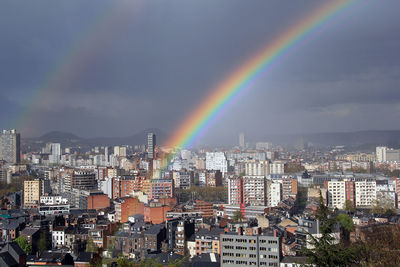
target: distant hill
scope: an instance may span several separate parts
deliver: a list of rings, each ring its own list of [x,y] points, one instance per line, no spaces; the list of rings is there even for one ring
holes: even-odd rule
[[[142,131],[126,137],[103,137],[87,138],[83,138],[71,133],[58,131],[53,131],[45,134],[39,137],[31,138],[22,138],[22,146],[34,148],[43,146],[43,144],[51,142],[61,143],[61,147],[76,146],[80,146],[84,147],[89,146],[102,146],[106,145],[110,146],[121,145],[139,145],[147,143],[147,134],[151,132],[156,134],[157,142],[158,144],[162,143],[166,136],[164,132],[159,129],[151,128]]]
[[[264,137],[259,136],[250,138],[255,142],[258,140],[263,140],[280,144],[294,144],[297,140],[301,138],[308,142],[318,146],[322,146],[326,147],[330,146],[343,145],[350,147],[370,150],[376,146],[383,145],[396,148],[400,146],[400,130],[371,130],[367,131],[345,132],[320,133],[304,134],[268,135]]]
[[[370,151],[374,150],[376,146],[383,145],[395,148],[400,148],[400,130],[372,130],[370,131],[344,132],[321,133],[303,134],[289,134],[271,135],[259,133],[257,136],[246,136],[248,142],[271,142],[276,144],[289,145],[295,144],[297,140],[301,138],[315,146],[326,147],[341,145],[354,149]],[[161,144],[168,137],[162,130],[154,128],[150,128],[125,137],[107,137],[83,138],[71,133],[57,131],[53,131],[36,138],[26,138],[22,140],[22,146],[31,148],[43,147],[44,144],[50,142],[59,142],[63,147],[74,146],[80,146],[84,147],[91,146],[102,146],[106,145],[110,146],[119,145],[135,145],[146,144],[147,140],[147,134],[151,132],[155,133],[157,138],[157,144]],[[229,137],[224,141],[229,142]],[[227,143],[226,145],[233,145]]]
[[[77,141],[83,139],[71,133],[64,132],[58,131],[51,131],[53,132],[49,132],[41,136],[36,138],[31,138],[33,139],[40,140],[44,140],[47,142],[63,142],[68,140],[69,141]]]

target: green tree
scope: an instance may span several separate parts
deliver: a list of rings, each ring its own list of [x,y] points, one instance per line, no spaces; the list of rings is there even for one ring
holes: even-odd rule
[[[354,205],[353,201],[349,200],[346,200],[345,202],[344,209],[349,213],[354,213],[355,211]]]
[[[86,252],[90,252],[94,253],[98,252],[98,248],[97,247],[94,243],[92,237],[89,237],[88,241],[87,239],[86,248]]]
[[[340,224],[341,227],[347,231],[350,232],[354,230],[354,225],[353,221],[348,215],[344,214],[339,214],[336,219]]]
[[[38,250],[41,252],[45,251],[47,248],[46,235],[43,233],[41,233],[40,236],[38,243]]]
[[[308,235],[311,241],[309,242],[312,248],[309,249],[305,248],[304,251],[305,256],[309,257],[309,262],[317,266],[348,266],[360,264],[359,253],[359,247],[347,247],[342,244],[336,244],[335,239],[332,234],[334,228],[338,222],[337,218],[332,216],[328,207],[324,205],[322,198],[321,197],[319,208],[316,216],[320,223],[321,237],[315,237],[309,233]],[[342,218],[346,228],[350,228],[349,223],[346,218]]]
[[[130,262],[127,258],[123,256],[119,256],[117,260],[117,266],[120,267],[131,267],[133,266],[132,262]]]
[[[146,258],[148,259],[143,260],[139,263],[139,267],[163,267],[163,263],[162,265],[158,260],[155,260],[151,258]]]
[[[26,254],[30,254],[32,251],[32,245],[29,243],[28,242],[25,237],[21,236],[17,238],[14,241],[18,243],[18,244],[21,248],[21,249],[25,251]]]
[[[233,221],[237,222],[241,222],[245,219],[242,212],[240,210],[236,210],[233,214],[233,218],[232,216]]]
[[[181,258],[183,259],[179,259],[173,260],[175,261],[170,260],[168,264],[169,267],[182,267],[185,262],[186,262],[187,258],[187,256],[185,257]]]

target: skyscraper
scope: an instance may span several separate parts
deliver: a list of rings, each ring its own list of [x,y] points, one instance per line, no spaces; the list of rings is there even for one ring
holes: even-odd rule
[[[240,133],[239,136],[239,147],[241,148],[245,148],[245,137],[244,133]]]
[[[3,130],[1,134],[0,135],[0,160],[4,160],[8,163],[19,163],[20,161],[20,134],[15,131],[17,130],[14,129],[10,130]]]
[[[156,137],[154,133],[148,133],[147,140],[148,158],[150,159],[154,159],[154,151],[156,143]]]
[[[61,153],[61,147],[60,143],[52,143],[48,144],[50,149],[49,162],[52,163],[58,163],[60,161]]]

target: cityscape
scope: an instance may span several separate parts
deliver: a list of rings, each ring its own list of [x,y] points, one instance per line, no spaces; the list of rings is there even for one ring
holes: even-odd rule
[[[280,2],[274,1],[162,1],[118,0],[114,3],[95,1],[44,2],[0,4],[0,28],[4,41],[0,46],[0,137],[0,267],[49,266],[82,267],[134,267],[265,266],[288,267],[313,266],[400,266],[400,131],[397,127],[400,116],[400,71],[398,1],[385,0],[381,2],[350,0]]]

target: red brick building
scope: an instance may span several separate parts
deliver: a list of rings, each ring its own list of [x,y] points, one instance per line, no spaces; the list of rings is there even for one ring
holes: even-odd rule
[[[109,207],[110,207],[110,200],[107,195],[103,194],[92,194],[88,196],[87,203],[88,209],[97,209],[95,210],[103,209]]]
[[[116,214],[115,215],[116,220],[122,223],[124,223],[128,221],[128,217],[137,214],[144,214],[144,203],[142,203],[136,198],[122,198],[114,201]]]
[[[201,211],[202,213],[202,217],[213,217],[213,203],[211,203],[201,200],[196,200],[195,204],[194,205],[194,210],[197,211]]]
[[[146,222],[150,222],[154,224],[159,224],[164,222],[167,220],[166,216],[167,212],[172,210],[171,206],[162,205],[158,203],[151,203],[150,206],[145,206],[144,209],[144,221]]]

